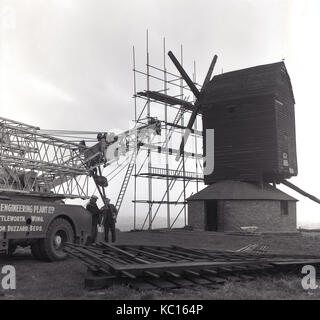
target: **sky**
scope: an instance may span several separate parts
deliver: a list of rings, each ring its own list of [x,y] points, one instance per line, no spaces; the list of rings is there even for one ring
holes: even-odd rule
[[[127,130],[130,122],[134,117],[132,95],[133,91],[132,58],[132,47],[135,46],[138,66],[145,63],[146,30],[149,30],[150,63],[161,64],[163,36],[168,48],[178,55],[182,43],[185,69],[191,74],[193,61],[197,61],[197,79],[203,80],[213,55],[219,55],[214,74],[284,60],[292,82],[296,103],[296,126],[299,175],[290,180],[306,191],[320,197],[318,164],[320,153],[317,140],[320,135],[318,95],[318,79],[320,68],[320,48],[318,32],[320,28],[320,2],[316,0],[162,0],[107,1],[97,0],[0,0],[0,116],[36,125],[44,129],[58,129],[100,131]],[[282,189],[298,199],[298,222],[300,226],[320,226],[320,206],[284,187]]]

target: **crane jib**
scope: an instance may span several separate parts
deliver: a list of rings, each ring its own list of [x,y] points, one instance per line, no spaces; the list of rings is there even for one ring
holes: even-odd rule
[[[2,194],[11,192],[52,197],[56,195],[62,198],[88,198],[88,192],[89,176],[93,176],[92,172],[101,166],[105,166],[117,161],[119,157],[135,149],[152,135],[161,133],[161,122],[154,118],[147,119],[147,123],[117,135],[110,133],[105,133],[100,135],[96,144],[90,147],[86,146],[84,142],[77,143],[46,134],[40,133],[40,128],[16,121],[0,117],[0,190]],[[104,187],[108,184],[106,180],[96,176],[96,180],[100,186]]]

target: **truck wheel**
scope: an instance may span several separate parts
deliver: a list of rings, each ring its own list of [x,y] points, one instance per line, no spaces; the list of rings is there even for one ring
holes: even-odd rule
[[[67,258],[67,253],[63,250],[65,242],[74,242],[74,232],[72,227],[69,222],[62,218],[58,218],[51,223],[47,231],[46,238],[40,241],[40,250],[45,260],[50,261],[58,261],[63,260]]]
[[[31,244],[31,252],[34,258],[38,260],[43,260],[44,257],[43,256],[41,252],[40,245],[40,240],[37,240]]]

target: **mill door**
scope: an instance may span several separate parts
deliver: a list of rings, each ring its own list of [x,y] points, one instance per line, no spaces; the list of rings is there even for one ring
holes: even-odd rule
[[[218,208],[217,201],[215,200],[207,200],[205,204],[205,230],[208,231],[217,231],[218,229]]]

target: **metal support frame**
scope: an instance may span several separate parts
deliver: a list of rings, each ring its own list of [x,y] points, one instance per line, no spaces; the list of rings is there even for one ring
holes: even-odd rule
[[[81,197],[86,198],[88,193],[88,171],[84,163],[85,160],[83,150],[79,144],[71,142],[55,137],[40,133],[39,128],[1,117],[0,124],[0,189],[4,191],[14,191],[28,193],[36,192],[46,194],[55,194],[67,197]]]
[[[108,185],[108,179],[102,175],[102,168],[118,161],[119,157],[131,152],[133,153],[129,166],[130,170],[128,176],[130,178],[138,148],[146,142],[152,143],[153,137],[161,134],[161,122],[153,118],[149,118],[146,123],[117,135],[110,133],[99,133],[97,142],[91,146],[87,146],[84,140],[79,139],[77,143],[70,140],[65,140],[55,136],[42,133],[39,128],[16,121],[0,117],[0,192],[16,192],[27,194],[42,194],[43,196],[65,198],[89,198],[88,192],[89,186],[89,177],[93,178],[100,196],[104,199],[106,195],[104,188]],[[123,197],[119,197],[117,201],[117,209],[121,205]],[[126,190],[127,180],[121,190]],[[152,148],[148,148],[150,154]]]
[[[140,230],[158,228],[163,228],[163,226],[156,225],[155,221],[162,207],[166,214],[166,228],[170,229],[176,226],[177,222],[181,225],[187,225],[187,213],[186,198],[199,190],[203,177],[201,173],[202,165],[202,155],[198,154],[198,150],[201,150],[202,138],[202,132],[197,127],[198,123],[196,119],[196,129],[191,132],[190,139],[194,139],[192,146],[193,150],[186,150],[178,163],[174,159],[179,152],[177,141],[181,140],[181,136],[191,114],[193,105],[188,99],[193,93],[180,75],[175,71],[171,72],[168,68],[167,62],[166,39],[162,40],[163,52],[162,67],[154,66],[150,61],[149,34],[147,30],[146,39],[146,71],[141,71],[136,65],[135,51],[133,48],[133,57],[134,105],[135,121],[139,123],[139,118],[155,116],[163,123],[164,141],[152,144],[148,142],[140,146],[139,156],[144,153],[146,157],[141,166],[134,163],[133,214],[133,230]],[[158,167],[151,156],[153,152],[161,153],[165,158],[163,167]],[[147,184],[146,197],[141,196],[141,191],[137,187],[140,183],[140,178],[147,178]],[[155,101],[153,95],[157,97],[170,92],[171,100]],[[193,84],[199,91],[202,87],[196,83],[196,71],[194,62],[193,71]],[[183,49],[182,44],[180,48],[181,59],[180,63],[183,64]],[[150,96],[145,94],[144,90],[154,93]],[[142,108],[139,117],[139,104],[147,108]],[[171,69],[175,70],[174,64],[170,64]],[[188,170],[185,164],[188,159]],[[201,113],[196,117],[201,119]],[[146,204],[148,209],[143,209]]]

